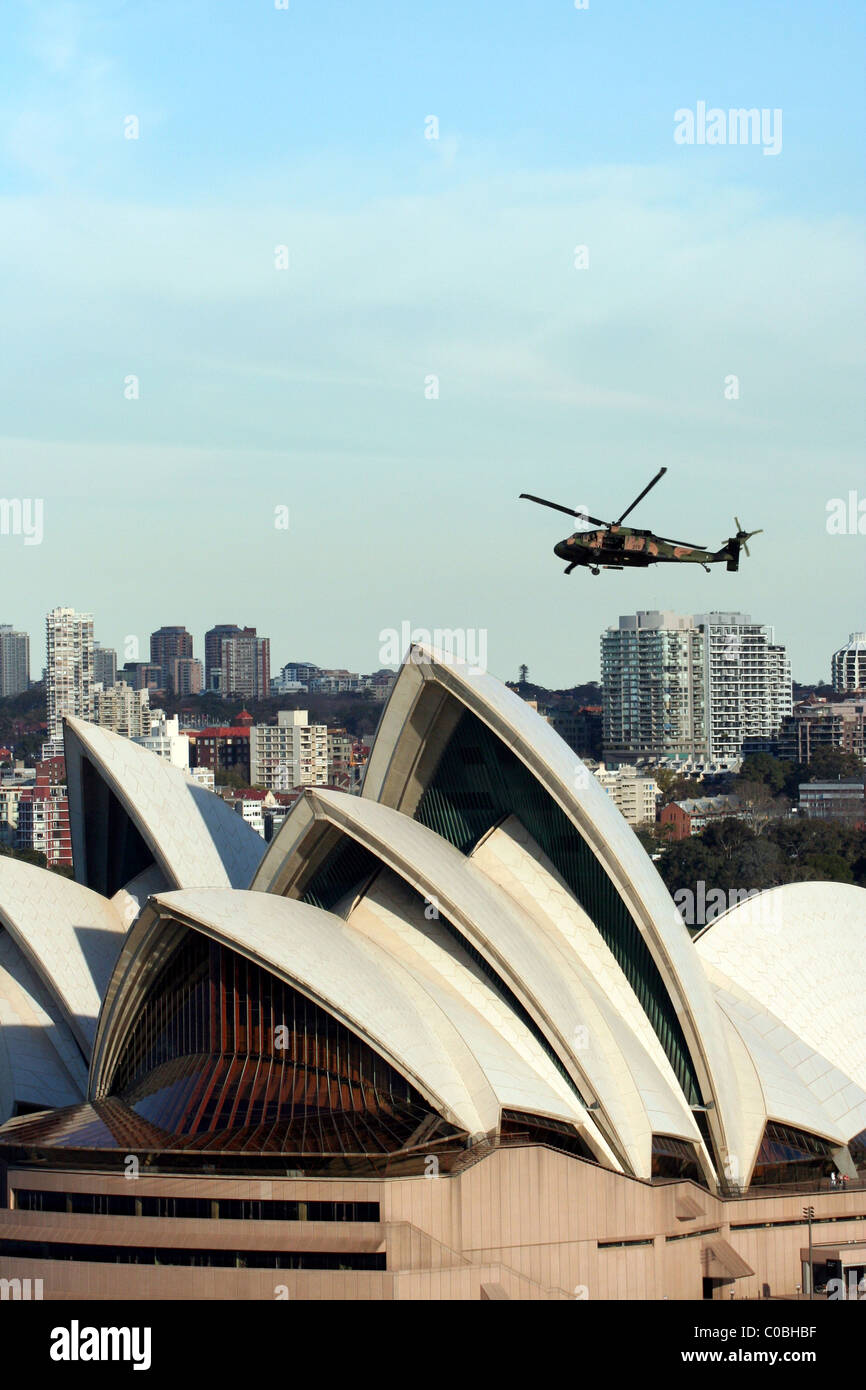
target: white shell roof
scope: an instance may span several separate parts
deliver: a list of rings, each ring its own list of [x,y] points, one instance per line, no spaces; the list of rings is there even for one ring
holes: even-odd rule
[[[866,997],[866,889],[840,883],[808,882],[780,886],[739,902],[702,931],[694,943],[701,961],[746,993],[799,1040],[804,1052],[818,1053],[866,1092],[866,1031],[863,1027],[863,1002]]]
[[[721,1153],[744,1151],[745,1137],[740,1126],[738,1098],[727,1034],[686,928],[660,876],[629,825],[598,782],[547,721],[498,680],[429,647],[414,646],[404,662],[383,713],[364,780],[361,800],[378,801],[386,797],[390,806],[399,806],[405,787],[416,769],[417,754],[414,745],[422,736],[413,724],[413,713],[425,683],[434,681],[487,725],[519,757],[576,826],[612,880],[643,937],[670,994],[704,1090],[703,1100],[712,1103],[707,1119],[716,1132]]]
[[[64,725],[71,822],[73,827],[74,858],[78,859],[83,829],[80,759],[87,755],[111,788],[139,830],[169,882],[178,887],[248,887],[266,847],[263,839],[218,796],[197,784],[192,777],[157,754],[116,733],[74,717],[66,717]]]
[[[821,882],[784,885],[741,901],[700,933],[695,944],[721,1008],[747,1049],[760,1089],[763,1110],[760,1126],[753,1119],[745,1171],[749,1173],[766,1120],[775,1120],[814,1133],[842,1146],[866,1128],[866,1047],[862,1025],[862,1002],[866,994],[864,947],[866,943],[866,891],[851,885]]]
[[[16,1102],[49,1107],[73,1104],[85,1098],[87,1069],[80,1050],[57,1002],[43,985],[7,931],[0,930],[0,1124],[12,1115]]]
[[[92,1045],[101,1002],[124,937],[124,925],[118,913],[106,899],[70,879],[6,856],[0,858],[0,921],[36,973],[44,988],[56,1001],[87,1056]]]

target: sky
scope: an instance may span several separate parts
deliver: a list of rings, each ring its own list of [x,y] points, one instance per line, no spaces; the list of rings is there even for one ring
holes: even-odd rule
[[[8,0],[0,97],[0,274],[4,309],[0,351],[0,428],[5,498],[43,503],[43,540],[0,533],[0,620],[31,632],[33,676],[44,662],[44,612],[60,603],[94,613],[96,639],[127,654],[161,624],[184,623],[198,639],[216,622],[240,622],[270,637],[273,670],[291,659],[375,671],[391,630],[464,631],[496,675],[560,687],[598,678],[600,632],[636,609],[741,610],[774,627],[801,682],[829,678],[830,653],[866,623],[866,469],[864,453],[864,6],[851,0],[710,3],[574,0],[287,1],[121,0]],[[669,472],[629,521],[717,549],[732,532],[735,513],[756,536],[738,573],[677,566],[566,577],[551,548],[573,529],[566,517],[517,499],[525,490],[614,519],[662,465]],[[674,138],[698,107],[766,111],[766,137],[748,144]],[[827,530],[841,498],[848,520]]]

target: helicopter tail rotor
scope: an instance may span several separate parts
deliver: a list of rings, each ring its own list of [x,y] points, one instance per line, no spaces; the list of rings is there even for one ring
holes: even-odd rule
[[[735,516],[735,524],[737,528],[736,539],[741,545],[747,557],[751,556],[747,542],[752,536],[763,533],[763,528],[750,532],[744,531],[739,518]]]

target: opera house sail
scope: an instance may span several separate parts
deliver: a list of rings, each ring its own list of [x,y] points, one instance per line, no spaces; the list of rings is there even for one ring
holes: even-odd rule
[[[599,1298],[721,1296],[728,1289],[790,1293],[800,1278],[798,1216],[804,1184],[841,1241],[866,1214],[866,1042],[860,1008],[866,985],[866,890],[843,884],[796,883],[740,902],[693,939],[649,857],[602,787],[544,719],[500,682],[417,645],[408,653],[381,719],[360,796],[320,787],[306,790],[269,846],[216,795],[130,740],[69,717],[64,728],[76,881],[2,857],[0,870],[0,1275],[45,1271],[46,1297],[273,1298],[277,1280],[294,1298],[569,1298],[582,1286]]]

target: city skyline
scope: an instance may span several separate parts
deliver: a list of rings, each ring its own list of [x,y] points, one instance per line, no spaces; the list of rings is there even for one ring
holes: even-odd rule
[[[862,475],[862,181],[856,178],[864,103],[857,65],[865,13],[851,2],[836,6],[833,23],[806,1],[763,13],[742,1],[693,14],[687,5],[540,6],[504,0],[493,11],[442,0],[423,23],[384,2],[330,21],[320,6],[229,13],[193,0],[181,9],[53,3],[14,9],[8,24],[7,132],[0,144],[7,342],[2,385],[5,475],[42,501],[40,536],[0,535],[0,574],[20,627],[33,633],[56,598],[99,615],[99,639],[116,645],[129,630],[146,637],[151,608],[171,616],[180,582],[191,631],[243,603],[276,649],[371,668],[383,628],[487,629],[490,670],[511,677],[522,661],[563,687],[595,667],[598,619],[637,609],[741,610],[771,616],[803,681],[826,676],[827,593],[841,634],[863,628],[866,504]],[[733,531],[733,515],[762,530],[738,575],[668,572],[564,577],[551,549],[570,527],[516,499],[525,489],[609,516],[663,463],[667,480],[635,513],[635,523],[718,545]],[[782,113],[780,149],[679,142],[677,112],[717,107]]]
[[[100,649],[116,653],[116,679],[122,679],[122,671],[125,664],[150,664],[151,637],[170,627],[182,628],[191,636],[193,659],[205,668],[205,637],[216,625],[212,622],[201,632],[192,629],[189,623],[162,624],[137,634],[127,634],[117,643],[97,635],[98,615],[88,610],[83,612],[71,604],[57,605],[93,619],[93,640],[97,655]],[[711,614],[727,614],[743,610],[709,609],[702,612],[672,609],[656,610],[640,607],[627,614],[618,611],[596,634],[595,674],[575,670],[571,680],[556,685],[528,663],[530,683],[549,689],[566,689],[592,681],[601,683],[602,666],[599,643],[606,630],[617,625],[621,619],[640,613],[666,612],[682,618],[702,618]],[[299,655],[290,648],[288,654],[271,658],[271,682],[275,680],[285,666],[307,661],[322,670],[341,670],[369,674],[384,669],[397,669],[397,663],[379,659],[367,664],[340,664],[339,653],[334,665],[311,659],[309,653]],[[799,685],[832,684],[833,658],[859,634],[855,628],[834,638],[825,658],[825,668],[816,679],[798,672],[791,660],[792,680]],[[40,651],[41,634],[45,631],[46,613],[43,613],[35,632],[13,623],[12,629],[30,638],[31,683],[38,683],[46,666],[44,660],[40,663],[33,653]],[[488,669],[501,680],[514,682],[519,678],[520,662],[513,672],[495,670],[491,665]],[[138,641],[138,656],[124,656],[124,642],[131,635]],[[778,628],[772,618],[758,617],[750,613],[749,617],[760,626]],[[777,640],[791,655],[791,642],[776,631]],[[392,643],[380,641],[377,645],[377,657]],[[271,652],[275,644],[258,628],[259,638],[270,642]],[[201,693],[216,693],[205,688]]]

